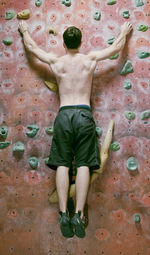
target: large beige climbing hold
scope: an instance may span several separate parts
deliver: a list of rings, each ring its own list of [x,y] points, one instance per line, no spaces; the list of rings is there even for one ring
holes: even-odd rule
[[[57,84],[53,83],[54,82],[45,81],[46,86],[51,90],[51,91],[56,92],[58,91],[58,87]]]
[[[20,12],[17,14],[17,18],[22,19],[28,19],[30,16],[30,10],[28,9],[24,9],[24,10]]]
[[[100,153],[101,164],[100,169],[99,169],[95,171],[94,172],[91,177],[90,182],[91,183],[97,178],[99,174],[103,172],[104,166],[108,157],[108,153],[109,149],[112,139],[113,130],[114,126],[114,122],[112,119],[109,123],[106,136],[102,145]],[[54,192],[50,195],[49,200],[50,203],[57,203],[58,201],[58,195],[56,190],[54,190]],[[75,184],[73,184],[70,186],[69,197],[73,197],[75,194]]]
[[[52,26],[48,26],[46,29],[46,31],[48,34],[52,34],[56,36],[58,33],[58,29],[57,31],[56,27]]]

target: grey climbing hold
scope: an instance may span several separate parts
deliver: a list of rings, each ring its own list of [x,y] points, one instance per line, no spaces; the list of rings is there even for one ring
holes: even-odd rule
[[[68,7],[71,5],[71,0],[62,0],[62,4],[63,4]]]
[[[101,13],[97,11],[96,13],[95,11],[94,18],[96,20],[100,20],[101,16]]]
[[[137,162],[136,162],[134,157],[130,157],[127,161],[127,169],[133,171],[137,170],[138,167]]]
[[[0,129],[0,139],[4,140],[5,141],[7,137],[8,130],[6,126],[2,126]]]
[[[130,120],[133,119],[135,119],[135,115],[136,116],[133,112],[129,111],[126,111],[125,114],[126,118]]]
[[[11,11],[7,11],[5,15],[5,19],[8,20],[12,19],[15,15],[15,13]]]
[[[107,3],[108,5],[112,5],[117,3],[117,1],[115,0],[108,0]]]
[[[141,0],[135,0],[135,3],[136,7],[143,6],[144,4],[145,3]]]
[[[26,127],[32,131],[26,133],[27,136],[30,137],[34,137],[37,133],[39,129],[40,128],[36,125],[29,125]]]
[[[135,215],[134,213],[134,219],[135,223],[140,223],[141,219],[140,220],[140,215],[136,213]]]
[[[7,45],[7,46],[12,44],[13,41],[9,38],[5,38],[1,41],[6,45]]]
[[[147,111],[143,111],[140,115],[140,119],[142,120],[146,119],[150,117],[150,110],[145,110]]]
[[[121,69],[121,73],[119,74],[124,75],[125,74],[134,72],[132,64],[130,60],[127,60],[124,65],[122,71]]]
[[[42,2],[42,0],[36,0],[35,3],[36,6],[39,7],[41,6]]]
[[[102,133],[102,129],[100,127],[96,127],[96,132],[99,137]]]
[[[144,32],[148,30],[148,26],[144,25],[140,24],[142,25],[139,25],[137,26],[137,30],[140,31]]]
[[[138,57],[139,58],[144,59],[142,58],[146,58],[150,56],[150,53],[146,52],[137,52],[136,54]]]
[[[18,141],[18,142],[14,144],[13,148],[13,152],[24,152],[24,144],[22,142]]]
[[[30,157],[29,159],[29,163],[31,167],[31,168],[36,169],[38,165],[38,161],[37,157]]]
[[[115,42],[115,37],[111,37],[113,38],[108,39],[107,43],[109,44],[113,44],[114,40]]]
[[[110,150],[115,151],[119,150],[120,148],[120,146],[118,142],[113,142],[112,144],[111,142],[110,149]]]
[[[10,144],[10,142],[6,141],[4,142],[0,142],[0,149],[3,149],[9,146]]]
[[[109,57],[110,60],[117,59],[119,57],[119,53],[117,53],[114,55]]]
[[[45,129],[45,132],[48,134],[53,134],[54,130],[54,128],[53,127],[49,127]]]
[[[122,14],[123,18],[124,18],[128,19],[130,15],[128,10],[124,11]]]
[[[131,89],[132,85],[133,84],[129,81],[125,81],[124,84],[124,88],[128,90],[129,89]]]

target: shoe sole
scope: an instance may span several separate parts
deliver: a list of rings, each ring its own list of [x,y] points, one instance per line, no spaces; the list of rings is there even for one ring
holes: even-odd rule
[[[70,233],[71,229],[69,228],[71,228],[68,224],[64,224],[62,222],[60,227],[62,235],[67,238],[72,238],[74,236],[74,232]]]

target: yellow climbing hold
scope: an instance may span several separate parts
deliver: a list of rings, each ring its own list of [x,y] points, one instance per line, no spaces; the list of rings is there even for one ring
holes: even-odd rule
[[[22,19],[28,19],[30,16],[30,10],[28,9],[24,9],[24,10],[20,12],[17,14],[17,18]]]
[[[58,87],[57,84],[53,83],[54,82],[45,81],[46,86],[51,90],[51,91],[56,92],[58,91]]]
[[[52,34],[56,36],[58,33],[57,29],[55,27],[51,26],[47,27],[46,31],[48,34]]]

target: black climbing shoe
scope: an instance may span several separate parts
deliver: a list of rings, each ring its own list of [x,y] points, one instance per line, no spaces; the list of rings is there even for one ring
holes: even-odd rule
[[[85,226],[83,221],[80,216],[81,216],[81,211],[78,211],[78,213],[75,213],[74,217],[71,219],[71,223],[74,228],[75,233],[77,237],[82,238],[86,237],[85,236]]]
[[[59,213],[61,216],[59,220],[60,224],[60,228],[63,236],[67,238],[70,238],[74,236],[73,228],[70,221],[70,218],[69,218],[67,213],[66,212],[62,212],[60,211]]]

